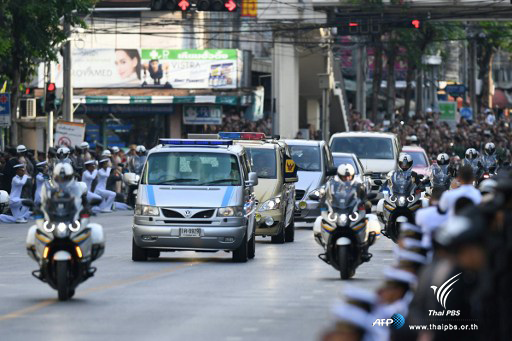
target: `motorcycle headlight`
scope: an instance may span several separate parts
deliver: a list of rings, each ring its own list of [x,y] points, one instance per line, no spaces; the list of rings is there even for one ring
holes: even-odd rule
[[[397,200],[398,199],[397,196],[393,195],[391,195],[390,199],[391,203],[395,203]]]
[[[80,228],[81,227],[80,220],[79,222],[78,220],[73,223],[69,224],[69,229],[73,232],[77,232]]]
[[[154,206],[140,205],[136,205],[135,210],[135,215],[148,216],[157,216],[159,215],[159,211],[158,207]]]
[[[267,200],[263,203],[259,209],[259,211],[273,210],[278,209],[280,208],[281,200],[282,199],[278,197]]]
[[[338,218],[338,224],[341,225],[346,225],[347,221],[347,215],[345,214],[340,214]]]
[[[407,201],[410,203],[411,203],[415,200],[415,196],[413,195],[409,195],[411,196],[407,197]]]
[[[236,206],[232,206],[230,207],[223,207],[219,208],[217,212],[217,216],[222,217],[241,217],[244,215],[244,211],[243,207]]]
[[[338,218],[338,215],[335,213],[329,213],[327,216],[328,220],[332,222],[336,222]]]
[[[353,222],[357,221],[359,218],[359,213],[357,212],[352,212],[354,213],[350,214],[349,219]]]
[[[398,206],[405,206],[406,202],[406,200],[405,196],[400,196],[398,199]]]

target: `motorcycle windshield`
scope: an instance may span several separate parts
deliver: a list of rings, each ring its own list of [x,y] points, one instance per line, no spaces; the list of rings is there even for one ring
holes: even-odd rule
[[[330,192],[330,202],[332,207],[337,211],[343,213],[348,213],[352,212],[354,207],[357,205],[358,201],[357,192],[355,186],[348,186],[342,183],[336,181],[332,181],[329,192]]]
[[[445,165],[441,166],[437,165],[432,168],[432,177],[434,186],[443,186],[447,184],[450,180],[450,177],[448,173],[448,165]]]
[[[55,223],[66,223],[73,222],[76,214],[77,210],[75,203],[75,197],[70,193],[66,191],[56,189],[52,189],[52,192],[50,200],[47,200],[44,209],[48,216],[50,222]]]
[[[403,195],[407,196],[412,190],[413,183],[412,182],[412,176],[410,172],[397,171],[393,174],[392,181],[392,190],[394,195]]]
[[[496,169],[496,161],[494,157],[495,156],[484,156],[481,161],[481,162],[484,172],[491,173],[493,173]]]

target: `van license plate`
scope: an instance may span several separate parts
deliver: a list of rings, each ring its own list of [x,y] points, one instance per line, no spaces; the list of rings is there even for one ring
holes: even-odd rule
[[[201,229],[199,228],[180,228],[180,237],[200,237],[201,235]]]

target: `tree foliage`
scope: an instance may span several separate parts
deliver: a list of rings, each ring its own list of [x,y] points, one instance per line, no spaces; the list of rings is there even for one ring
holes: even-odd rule
[[[1,0],[0,5],[0,76],[9,81],[13,104],[13,112],[16,112],[20,84],[29,80],[40,62],[56,60],[60,44],[66,40],[66,35],[63,28],[63,23],[65,19],[73,26],[86,26],[82,18],[96,2],[96,0]]]

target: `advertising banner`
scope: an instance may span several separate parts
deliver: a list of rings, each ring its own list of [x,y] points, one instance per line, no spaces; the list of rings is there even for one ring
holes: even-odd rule
[[[119,88],[142,87],[157,87],[191,89],[207,89],[211,88],[228,89],[237,88],[239,67],[238,50],[184,50],[150,49],[72,49],[72,80],[74,88]],[[63,68],[61,57],[53,70],[52,77],[58,88],[63,88]],[[44,88],[44,65],[40,64],[38,75],[38,87]]]
[[[191,105],[189,106],[185,105],[183,109],[183,123],[186,124],[192,125],[213,124],[218,125],[222,124],[222,106],[218,105]]]
[[[84,141],[85,128],[85,124],[72,122],[60,121],[56,124],[54,139],[55,146],[61,146],[65,145],[69,147],[73,147],[77,145]]]
[[[174,88],[197,89],[213,88],[228,89],[233,89],[237,87],[237,68],[238,50],[177,50],[155,49],[141,49],[143,76],[143,84],[151,86],[157,86],[161,85]]]

